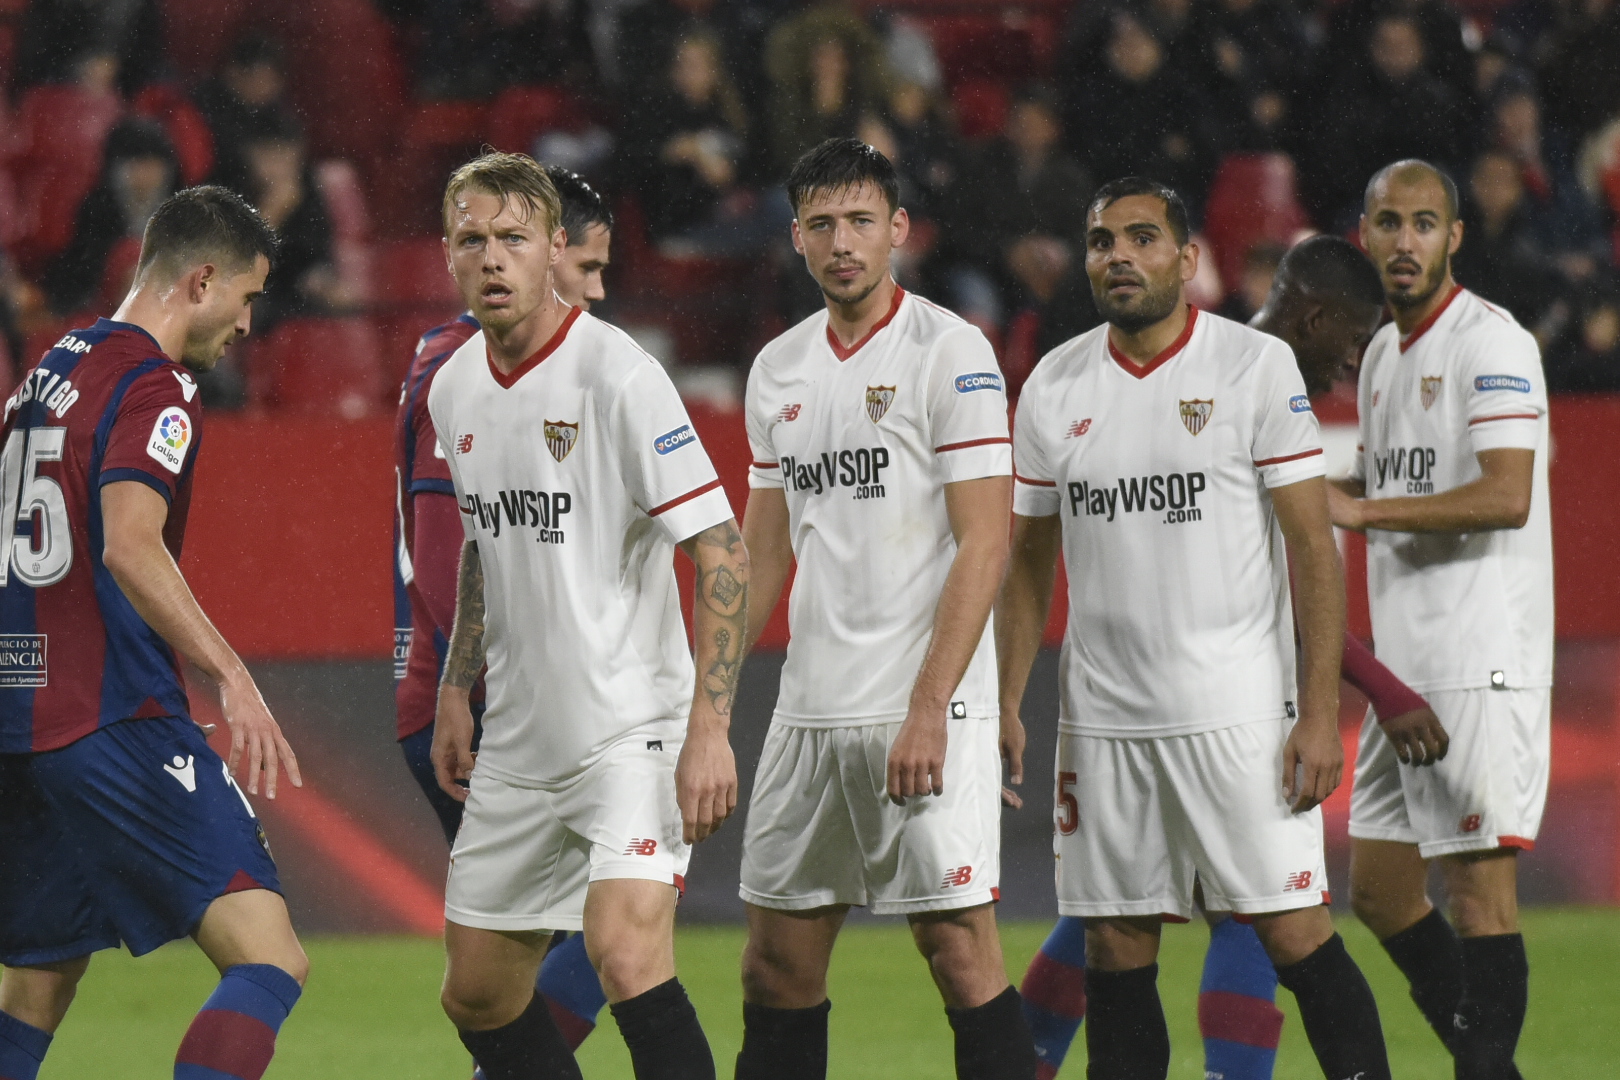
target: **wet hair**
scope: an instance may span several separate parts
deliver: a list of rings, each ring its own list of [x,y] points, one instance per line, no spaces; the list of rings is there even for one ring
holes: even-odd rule
[[[1381,183],[1392,180],[1407,182],[1423,175],[1436,179],[1442,187],[1446,202],[1447,223],[1457,221],[1459,214],[1459,198],[1457,184],[1444,170],[1426,161],[1414,158],[1396,161],[1381,168],[1368,181],[1364,194],[1364,212],[1371,209],[1376,189]]]
[[[1140,176],[1129,176],[1109,182],[1096,191],[1088,207],[1088,214],[1105,209],[1120,199],[1135,196],[1150,196],[1158,199],[1164,204],[1167,224],[1178,247],[1186,246],[1190,236],[1189,218],[1185,204],[1177,192],[1156,180]]]
[[[259,254],[274,264],[280,243],[274,230],[255,208],[239,195],[223,187],[206,185],[183,189],[162,202],[145,227],[136,274],[138,278],[150,268],[161,263],[160,271],[174,278],[193,267],[209,262],[229,276],[249,269]]]
[[[562,221],[562,210],[557,190],[544,168],[528,155],[500,152],[487,148],[480,156],[458,168],[447,183],[441,209],[446,236],[449,236],[451,216],[459,198],[465,192],[487,194],[521,203],[532,217],[537,211],[544,215],[544,232],[548,239]]]
[[[547,165],[544,170],[556,190],[560,201],[561,213],[560,222],[566,233],[568,246],[578,246],[584,242],[587,231],[592,225],[599,225],[608,231],[614,227],[614,220],[611,210],[602,195],[580,175],[562,166]]]
[[[882,190],[892,215],[899,207],[899,179],[892,162],[883,154],[863,141],[853,138],[833,138],[825,141],[802,155],[792,167],[786,185],[789,198],[796,214],[801,205],[817,193],[848,191],[868,182]]]
[[[1323,234],[1307,238],[1289,249],[1278,266],[1273,290],[1279,295],[1288,292],[1319,298],[1330,298],[1372,307],[1381,307],[1385,300],[1384,289],[1377,270],[1370,259],[1355,245],[1341,237]]]

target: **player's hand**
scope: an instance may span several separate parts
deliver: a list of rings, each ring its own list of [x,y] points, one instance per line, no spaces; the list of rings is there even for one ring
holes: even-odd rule
[[[1401,762],[1418,766],[1432,765],[1445,757],[1449,748],[1449,737],[1436,714],[1427,706],[1400,715],[1380,724],[1383,733],[1393,745]]]
[[[266,798],[273,800],[276,796],[279,771],[284,769],[293,786],[303,786],[296,758],[249,674],[244,669],[240,674],[226,678],[220,685],[221,712],[232,735],[227,767],[234,773],[246,752],[243,775],[249,793],[257,795],[260,776],[264,774]]]
[[[944,713],[941,709],[936,716],[925,716],[914,712],[904,721],[888,756],[886,789],[891,801],[901,806],[906,798],[931,794],[939,795],[944,793],[944,767],[947,739],[947,725]]]
[[[1344,765],[1344,752],[1336,727],[1331,721],[1301,718],[1294,726],[1285,744],[1283,755],[1283,791],[1294,813],[1303,813],[1319,805],[1329,797],[1341,782]]]
[[[1008,784],[1002,787],[1002,803],[1015,811],[1023,807],[1023,798],[1013,789],[1023,783],[1023,755],[1026,743],[1026,732],[1017,711],[1004,708],[1001,713],[1000,726],[1000,751],[1008,771]]]
[[[690,725],[676,767],[675,776],[677,800],[682,816],[684,841],[688,844],[696,844],[714,834],[735,809],[738,795],[738,782],[733,752],[724,728],[701,728]]]
[[[1352,497],[1334,484],[1330,483],[1326,485],[1330,515],[1333,524],[1338,527],[1361,532],[1366,528],[1363,510],[1363,500]]]
[[[465,802],[468,796],[466,781],[470,778],[476,759],[472,749],[474,726],[468,689],[441,685],[436,708],[435,725],[430,757],[436,780],[443,791],[458,802]]]

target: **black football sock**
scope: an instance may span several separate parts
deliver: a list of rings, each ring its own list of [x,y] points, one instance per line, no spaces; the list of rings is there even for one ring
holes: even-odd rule
[[[1086,1030],[1088,1057],[1087,1080],[1165,1080],[1170,1065],[1170,1046],[1168,1030],[1156,986],[1157,964],[1115,973],[1087,967],[1088,1012]]]
[[[1345,949],[1341,938],[1337,933],[1303,960],[1293,964],[1276,967],[1279,982],[1295,995],[1306,1035],[1327,1080],[1390,1080],[1391,1075],[1376,1002],[1362,972]]]
[[[1456,1036],[1455,1018],[1464,996],[1464,955],[1462,941],[1438,909],[1433,909],[1422,920],[1382,941],[1384,949],[1409,982],[1411,997],[1446,1048],[1454,1053]]]
[[[637,996],[610,1006],[631,1056],[634,1074],[637,1080],[715,1080],[716,1074],[712,1053],[695,1011],[680,981],[673,978]]]
[[[736,1060],[735,1080],[825,1080],[827,1072],[829,1000],[808,1008],[786,1009],[769,1007],[745,1002],[743,1008],[745,1026],[742,1047]]]
[[[955,1063],[958,1080],[1034,1080],[1038,1064],[1032,1036],[1024,1014],[1019,992],[1009,985],[1002,993],[988,1002],[973,1008],[946,1008],[947,1017],[955,1035]]]
[[[1512,1080],[1516,1075],[1513,1059],[1527,1007],[1528,967],[1522,936],[1516,933],[1461,939],[1467,987],[1457,1017],[1456,1077],[1460,1080]]]
[[[556,1026],[542,997],[537,994],[519,1017],[508,1025],[488,1031],[459,1031],[460,1038],[488,1080],[582,1080],[582,1074],[564,1038]]]

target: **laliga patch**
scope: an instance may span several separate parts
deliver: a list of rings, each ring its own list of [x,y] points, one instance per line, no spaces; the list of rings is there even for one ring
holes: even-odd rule
[[[182,470],[186,455],[193,438],[192,422],[184,410],[172,406],[163,410],[156,420],[147,449],[148,455],[172,473],[178,475]]]
[[[652,445],[659,455],[668,455],[683,446],[696,441],[696,436],[689,423],[655,438]]]
[[[1308,397],[1305,395],[1294,395],[1288,401],[1288,406],[1291,412],[1296,413],[1310,413],[1312,410]]]
[[[1502,375],[1484,375],[1475,377],[1474,384],[1474,389],[1478,392],[1505,390],[1528,394],[1532,389],[1530,381],[1521,377]]]
[[[0,635],[0,687],[10,688],[45,687],[47,683],[46,652],[47,634],[23,634],[19,635]]]
[[[963,394],[979,390],[991,390],[1000,391],[1004,388],[1000,373],[992,372],[975,373],[963,374],[956,377],[954,384],[957,393]]]

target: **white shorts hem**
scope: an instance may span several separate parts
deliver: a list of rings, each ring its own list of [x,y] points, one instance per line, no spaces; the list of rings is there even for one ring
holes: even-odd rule
[[[1257,899],[1231,899],[1222,897],[1218,901],[1211,898],[1211,910],[1228,911],[1243,915],[1269,915],[1320,906],[1328,902],[1325,890],[1312,889],[1295,891]]]
[[[782,897],[756,893],[744,887],[739,887],[739,896],[744,902],[754,906],[772,910],[789,911],[804,911],[836,906],[866,906],[866,900],[855,901],[838,899],[830,890],[806,896]]]
[[[579,916],[571,916],[545,912],[529,915],[489,915],[469,912],[447,906],[445,912],[446,921],[465,927],[501,932],[544,931],[583,931],[583,919]]]
[[[1498,850],[1526,850],[1522,843],[1505,844],[1502,837],[1492,835],[1444,841],[1424,842],[1418,844],[1419,854],[1424,860],[1450,855]],[[1534,837],[1527,838],[1533,846]]]
[[[1381,828],[1372,826],[1358,825],[1352,820],[1348,830],[1349,836],[1353,839],[1357,839],[1399,843],[1418,847],[1419,841],[1416,832],[1410,829],[1390,828]]]
[[[983,889],[948,897],[907,900],[895,900],[873,901],[870,905],[871,913],[878,915],[904,915],[959,910],[986,905],[999,900],[998,891],[991,886]]]
[[[1093,918],[1133,918],[1166,916],[1183,921],[1190,921],[1193,913],[1190,903],[1169,899],[1124,902],[1105,901],[1087,902],[1066,901],[1060,899],[1058,905],[1060,915],[1070,917]]]

